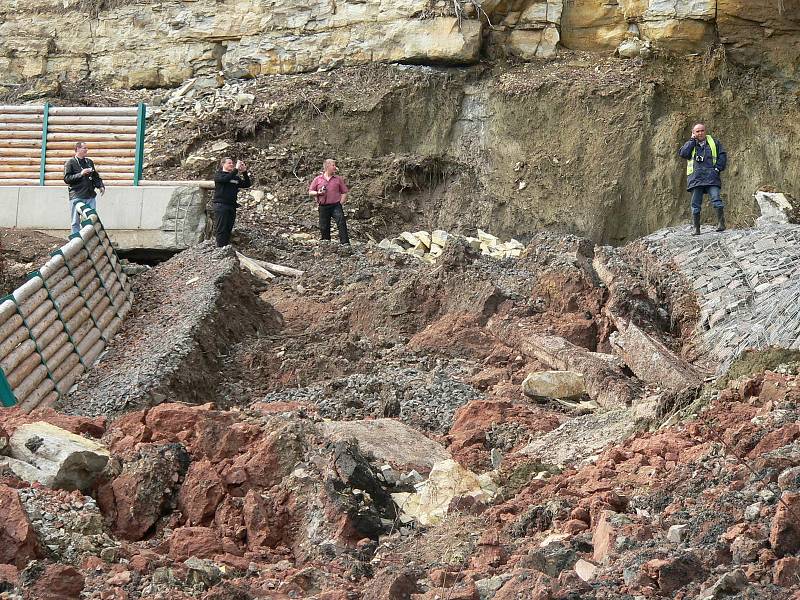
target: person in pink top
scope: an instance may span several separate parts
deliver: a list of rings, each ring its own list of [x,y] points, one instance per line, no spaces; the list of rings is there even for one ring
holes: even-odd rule
[[[322,240],[330,240],[331,221],[332,217],[336,222],[338,230],[340,244],[350,244],[347,229],[346,221],[342,206],[346,201],[349,190],[343,179],[337,173],[336,161],[327,158],[323,165],[323,172],[313,179],[309,187],[308,194],[317,201],[319,216],[319,224]]]

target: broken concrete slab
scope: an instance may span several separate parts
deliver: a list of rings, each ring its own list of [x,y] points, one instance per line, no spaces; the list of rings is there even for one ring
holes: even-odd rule
[[[698,387],[702,384],[705,374],[687,361],[674,353],[661,342],[628,320],[612,314],[613,321],[618,331],[613,333],[610,338],[612,348],[639,379],[645,382],[675,391]]]
[[[440,444],[432,440],[416,430],[394,419],[384,418],[374,420],[352,421],[327,421],[322,423],[321,428],[324,434],[335,442],[354,438],[358,441],[360,450],[373,454],[377,460],[389,464],[401,471],[415,470],[422,473],[429,473],[435,464],[451,459],[450,453]]]
[[[599,567],[592,563],[583,559],[579,559],[575,564],[574,569],[577,574],[583,581],[588,582],[592,581],[595,577]]]
[[[587,459],[598,453],[608,445],[623,440],[633,433],[636,427],[631,411],[625,407],[579,416],[565,422],[556,429],[540,436],[521,449],[517,454],[527,456],[549,465],[571,465]]]
[[[795,224],[800,222],[800,202],[792,197],[782,193],[774,193],[762,191],[758,191],[754,195],[762,215],[756,219],[756,226],[759,228],[765,228],[770,226],[779,225]]]
[[[572,371],[540,371],[530,373],[522,383],[523,392],[527,395],[533,397],[542,397],[560,399],[566,399],[579,397],[587,391],[583,374]]]
[[[11,458],[7,463],[9,468],[19,477],[28,481],[36,481],[48,487],[70,490],[88,490],[108,462],[110,455],[108,449],[98,443],[45,422],[37,422],[19,427],[10,438],[9,443]]]

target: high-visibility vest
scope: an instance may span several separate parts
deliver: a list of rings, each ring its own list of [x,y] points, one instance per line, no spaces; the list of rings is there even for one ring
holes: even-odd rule
[[[715,166],[717,162],[717,147],[713,138],[709,134],[706,138],[712,153],[712,165]],[[694,161],[696,154],[696,146],[692,152],[691,158],[687,161],[687,175],[692,175],[694,168]]]

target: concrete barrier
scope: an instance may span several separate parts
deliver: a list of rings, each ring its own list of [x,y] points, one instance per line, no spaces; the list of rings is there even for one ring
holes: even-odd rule
[[[206,227],[206,196],[200,185],[170,186],[108,187],[105,195],[97,198],[97,209],[103,216],[103,223],[109,236],[120,250],[181,250],[203,240]],[[19,186],[0,187],[0,227],[15,227],[21,229],[34,229],[53,235],[66,237],[69,233],[70,218],[67,187]]]

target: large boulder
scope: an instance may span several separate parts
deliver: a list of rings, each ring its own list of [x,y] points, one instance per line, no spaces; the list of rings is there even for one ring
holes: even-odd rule
[[[134,456],[123,464],[120,474],[109,483],[101,487],[98,500],[104,514],[112,522],[112,527],[119,536],[132,540],[138,540],[145,536],[165,512],[173,508],[177,501],[178,489],[189,467],[189,456],[181,444],[172,443],[161,445],[142,445]],[[202,508],[198,511],[195,516],[202,514]]]
[[[78,600],[85,585],[85,576],[73,566],[58,564],[51,564],[46,566],[44,570],[38,578],[32,588],[32,596],[40,600]]]
[[[372,454],[377,460],[403,470],[413,469],[425,473],[429,472],[435,463],[449,459],[450,455],[443,446],[410,427],[396,420],[387,418],[365,421],[330,421],[322,424],[322,429],[325,435],[335,442],[356,438],[361,451]]]
[[[800,548],[800,525],[796,516],[800,510],[800,493],[785,491],[782,495],[775,516],[772,521],[769,539],[772,550],[779,557],[790,556],[797,553]]]
[[[38,422],[20,426],[9,439],[11,459],[5,459],[9,468],[21,479],[38,482],[48,487],[70,490],[78,489],[84,491],[90,489],[109,460],[109,452],[105,447],[98,443],[45,422]]]
[[[522,383],[523,392],[527,395],[533,397],[541,397],[561,399],[578,397],[586,393],[586,388],[583,374],[572,371],[540,371],[538,372],[530,373]]]

